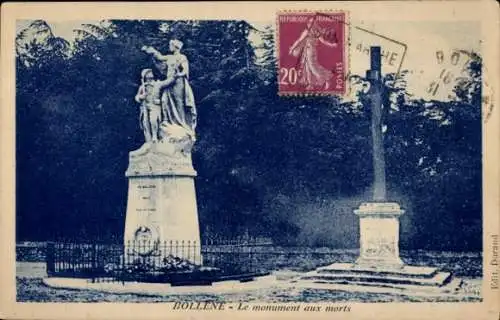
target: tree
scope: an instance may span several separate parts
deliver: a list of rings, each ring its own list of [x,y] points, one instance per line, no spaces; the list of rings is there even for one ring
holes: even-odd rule
[[[144,140],[138,125],[138,108],[133,99],[139,85],[141,68],[154,66],[151,59],[140,50],[143,45],[151,45],[166,53],[169,39],[178,38],[184,42],[183,50],[190,63],[190,79],[196,99],[199,119],[193,157],[198,176],[196,182],[201,227],[209,226],[210,232],[228,236],[240,234],[243,230],[272,237],[277,241],[285,239],[311,244],[325,240],[342,247],[357,247],[356,239],[341,232],[357,227],[351,209],[367,199],[363,196],[372,183],[370,124],[370,113],[361,100],[349,100],[336,97],[280,97],[277,93],[277,75],[273,29],[257,30],[245,21],[190,21],[112,20],[93,25],[83,25],[77,32],[77,40],[69,45],[54,35],[47,23],[38,20],[19,34],[16,66],[18,237],[43,239],[67,236],[83,239],[107,238],[121,242],[126,203],[127,181],[124,175],[128,162],[128,152],[139,147]],[[456,102],[426,101],[410,97],[406,90],[406,73],[385,75],[385,83],[387,172],[390,199],[401,201],[407,210],[403,220],[403,247],[419,246],[455,248],[475,248],[480,245],[481,185],[480,59],[473,59],[469,74],[456,88]],[[467,234],[457,239],[450,226],[470,225]],[[261,34],[263,42],[257,47],[250,40],[251,33]],[[351,79],[362,87],[364,79],[352,74]]]

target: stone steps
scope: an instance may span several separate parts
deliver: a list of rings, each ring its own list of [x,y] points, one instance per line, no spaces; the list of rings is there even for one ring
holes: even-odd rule
[[[400,268],[385,268],[365,267],[350,263],[335,263],[325,267],[321,267],[316,270],[317,273],[326,274],[336,274],[340,272],[346,272],[358,274],[368,274],[388,276],[402,276],[412,278],[432,278],[440,271],[436,268],[430,267],[426,267],[410,266],[406,265]]]
[[[450,272],[440,271],[434,268],[426,268],[407,266],[400,269],[374,269],[360,268],[353,264],[334,264],[330,266],[321,268],[305,274],[300,277],[300,280],[308,280],[320,283],[345,284],[365,285],[376,286],[420,286],[441,287],[446,285],[452,280],[452,276]]]
[[[477,297],[474,295],[460,293],[460,289],[463,281],[457,278],[453,278],[450,282],[441,286],[433,286],[411,285],[388,283],[358,282],[347,282],[343,283],[339,282],[332,282],[324,280],[306,280],[300,279],[293,283],[296,287],[301,288],[316,289],[329,290],[349,292],[368,293],[395,294],[396,295],[406,295],[418,297],[445,297],[472,296]]]
[[[441,286],[447,283],[451,276],[450,272],[439,272],[436,276],[430,279],[405,278],[403,277],[389,277],[369,275],[351,274],[335,274],[327,275],[323,274],[307,275],[301,278],[305,280],[319,280],[324,282],[339,283],[350,283],[354,282],[359,283],[365,283],[375,285],[388,283],[393,284],[411,285],[434,286]]]

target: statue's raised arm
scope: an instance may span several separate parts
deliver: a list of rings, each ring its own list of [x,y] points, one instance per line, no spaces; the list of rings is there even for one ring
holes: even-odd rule
[[[168,56],[166,55],[161,54],[158,50],[153,47],[149,46],[144,46],[140,49],[150,55],[154,58],[161,61],[167,60]]]

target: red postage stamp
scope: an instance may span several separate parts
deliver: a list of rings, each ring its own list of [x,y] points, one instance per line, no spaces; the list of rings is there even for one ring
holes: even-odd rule
[[[346,47],[346,12],[279,12],[277,18],[278,83],[279,95],[299,95],[303,94],[322,95],[342,95],[346,93],[347,54]]]

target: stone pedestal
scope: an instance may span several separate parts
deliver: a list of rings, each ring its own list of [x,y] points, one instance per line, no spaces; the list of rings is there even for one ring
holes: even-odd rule
[[[395,269],[403,267],[404,263],[399,256],[399,218],[404,212],[397,203],[379,202],[368,202],[362,204],[358,209],[353,212],[360,217],[360,255],[356,262],[356,266],[363,268],[386,269]]]
[[[441,271],[436,268],[405,265],[399,256],[399,218],[404,212],[397,203],[383,202],[366,202],[353,212],[360,217],[360,255],[354,263],[336,263],[316,269],[301,276],[300,281],[313,283],[330,284],[332,288],[339,290],[365,292],[376,292],[377,288],[400,294],[406,292],[424,291],[437,293],[444,292],[453,292],[462,284],[459,280],[453,279],[450,272]]]
[[[185,259],[197,264],[201,264],[201,257],[200,236],[194,180],[196,173],[192,166],[191,155],[192,141],[187,137],[181,140],[165,139],[159,142],[145,144],[138,150],[131,152],[129,156],[129,166],[126,172],[129,182],[127,207],[124,239],[127,258],[130,262],[130,256],[152,256],[163,257],[171,254],[177,257]]]

